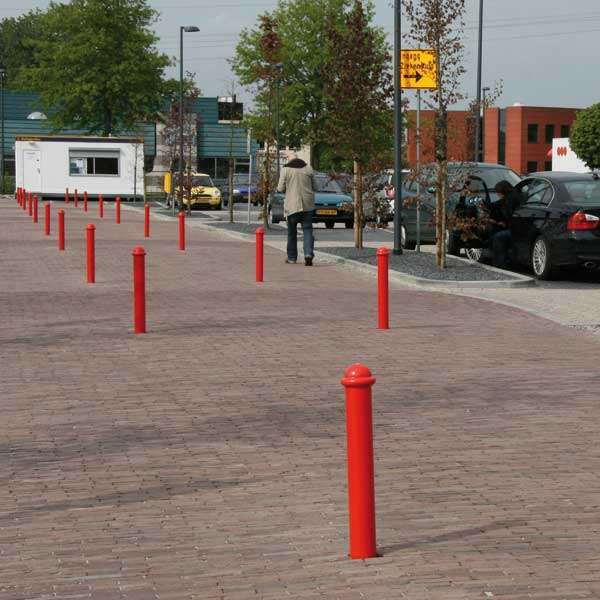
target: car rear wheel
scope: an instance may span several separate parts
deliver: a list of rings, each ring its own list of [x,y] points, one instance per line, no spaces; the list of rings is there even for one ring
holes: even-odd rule
[[[546,240],[542,237],[538,237],[534,243],[531,252],[531,267],[536,278],[542,280],[547,280],[552,278],[553,274],[553,268],[551,262],[549,246]]]
[[[325,222],[325,227],[328,229],[333,229],[335,225],[335,222]]]
[[[475,262],[481,262],[483,251],[481,248],[467,248],[466,251],[467,258]]]

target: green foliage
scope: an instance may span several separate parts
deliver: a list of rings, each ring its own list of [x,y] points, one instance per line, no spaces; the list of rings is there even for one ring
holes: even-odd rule
[[[600,169],[600,103],[598,103],[578,113],[577,117],[573,125],[570,140],[571,147],[582,161],[591,169]]]
[[[73,0],[68,4],[51,3],[48,11],[39,17],[44,36],[28,41],[34,51],[34,64],[20,69],[19,83],[23,87],[37,91],[55,129],[74,127],[93,133],[108,135],[115,131],[132,129],[136,121],[155,119],[163,104],[165,96],[174,92],[173,82],[163,81],[163,71],[170,63],[170,59],[156,50],[157,38],[150,28],[157,14],[144,0]]]
[[[231,64],[242,85],[253,88],[256,94],[252,125],[257,134],[263,139],[274,139],[274,117],[277,85],[280,93],[280,113],[282,145],[298,146],[302,143],[317,144],[322,141],[326,110],[324,96],[323,70],[328,59],[329,51],[326,28],[327,22],[342,27],[344,11],[351,5],[350,0],[280,0],[276,10],[261,16],[256,28],[243,30]],[[366,12],[372,16],[372,7],[369,1]],[[281,71],[272,68],[276,63],[282,63]]]
[[[6,69],[6,83],[8,88],[15,87],[21,68],[35,64],[34,50],[29,41],[40,38],[42,30],[41,20],[42,14],[39,10],[32,10],[16,18],[6,18],[0,21],[0,65]]]

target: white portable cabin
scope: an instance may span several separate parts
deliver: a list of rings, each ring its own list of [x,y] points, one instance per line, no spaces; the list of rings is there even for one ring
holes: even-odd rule
[[[552,171],[570,172],[579,173],[589,173],[590,169],[577,155],[571,148],[569,138],[554,138],[552,146]]]
[[[118,196],[124,199],[144,198],[144,146],[142,138],[85,137],[77,136],[17,136],[15,144],[15,157],[16,185],[43,197],[64,197],[67,187],[71,194],[76,188],[81,196],[86,191],[90,197],[114,198]]]

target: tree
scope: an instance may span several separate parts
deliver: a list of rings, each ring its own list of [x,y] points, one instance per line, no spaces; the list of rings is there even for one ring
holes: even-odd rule
[[[393,146],[393,78],[391,68],[391,55],[382,30],[370,25],[370,17],[361,0],[354,0],[353,7],[342,15],[342,28],[331,19],[327,27],[328,55],[323,71],[326,112],[324,130],[329,138],[336,140],[336,146],[342,155],[352,160],[354,177],[354,239],[356,248],[362,247],[362,234],[364,222],[363,205],[363,185],[365,172],[387,154],[390,160]]]
[[[0,23],[0,62],[6,71],[6,83],[8,88],[14,88],[19,77],[19,73],[23,67],[30,67],[36,63],[34,50],[29,40],[38,39],[42,36],[41,18],[43,13],[37,9],[28,12],[16,18],[4,18]]]
[[[163,78],[164,69],[170,64],[170,59],[156,50],[157,37],[150,28],[157,18],[157,12],[147,5],[146,0],[73,0],[68,4],[51,3],[47,12],[40,15],[40,25],[44,35],[29,42],[34,51],[34,65],[21,67],[18,83],[23,87],[37,91],[54,128],[59,129],[73,127],[104,135],[132,129],[136,121],[153,120],[157,118],[166,97],[172,90],[172,82],[166,82]]]
[[[592,170],[596,169],[600,169],[600,103],[597,103],[584,110],[580,111],[572,127],[570,142],[572,148],[580,159]]]
[[[464,98],[459,90],[460,80],[465,71],[462,64],[464,49],[463,43],[464,33],[465,0],[401,0],[409,27],[403,38],[410,44],[420,47],[433,49],[437,54],[438,89],[427,93],[426,98],[430,99],[429,105],[435,107],[436,113],[434,127],[436,173],[436,216],[437,262],[439,267],[446,268],[446,204],[449,197],[447,164],[448,158],[448,108]]]
[[[313,163],[318,166],[321,153],[331,143],[323,137],[326,110],[324,96],[323,68],[328,59],[327,24],[333,22],[341,26],[344,12],[351,4],[351,0],[281,0],[274,12],[261,14],[256,28],[243,30],[232,61],[232,67],[241,84],[255,91],[253,121],[249,122],[257,134],[272,127],[273,90],[276,72],[265,73],[267,54],[276,55],[276,60],[267,64],[281,63],[282,67],[279,76],[281,115],[281,138],[287,145],[298,146],[304,143],[313,145]],[[271,41],[277,41],[277,45],[270,49],[265,46],[266,34],[271,36]],[[370,1],[366,6],[368,12],[372,12]],[[269,80],[271,87],[264,85]]]

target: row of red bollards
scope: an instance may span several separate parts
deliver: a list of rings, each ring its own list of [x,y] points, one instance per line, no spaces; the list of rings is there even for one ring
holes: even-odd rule
[[[372,410],[372,389],[375,379],[368,368],[360,364],[354,364],[347,368],[341,382],[345,389],[346,403],[347,461],[349,516],[350,558],[356,560],[377,557],[376,536],[374,469]],[[142,246],[133,248],[133,306],[134,334],[146,333],[145,261],[146,252]],[[381,248],[377,251],[378,274],[378,329],[389,329],[389,250]],[[87,264],[87,283],[95,283],[95,226],[89,223],[86,228]],[[256,231],[256,282],[264,282],[264,229],[259,227]],[[37,223],[38,200],[19,187],[17,191],[17,199],[20,206],[29,208],[29,213]],[[58,250],[65,250],[65,212],[61,208],[58,212]],[[185,213],[179,213],[179,250],[185,250]],[[144,236],[149,238],[149,205],[144,206]],[[50,235],[50,204],[45,204],[45,234]],[[117,223],[120,223],[120,200],[117,198]],[[84,192],[84,211],[87,203],[87,194]]]

